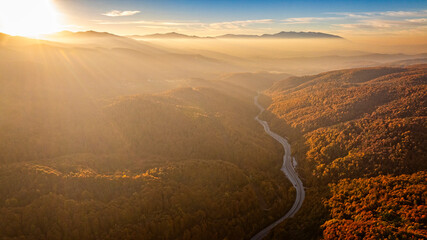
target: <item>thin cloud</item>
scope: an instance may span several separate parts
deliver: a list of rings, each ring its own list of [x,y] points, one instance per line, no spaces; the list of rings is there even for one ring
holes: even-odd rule
[[[267,24],[275,22],[271,19],[259,19],[257,20],[247,20],[239,21],[219,22],[206,24],[206,28],[207,27],[215,29],[238,29],[248,27],[249,25],[256,24]]]
[[[364,18],[385,17],[401,17],[399,18],[406,17],[427,17],[427,10],[421,10],[419,11],[394,11],[374,12],[330,12],[326,14],[329,14],[343,16],[349,18]]]
[[[105,13],[104,13],[101,15],[112,17],[117,17],[130,16],[140,13],[140,11],[126,11],[112,10],[112,11]]]
[[[260,31],[266,27],[271,27],[279,29],[281,24],[292,26],[296,26],[306,24],[321,25],[324,27],[316,29],[319,31],[326,29],[334,29],[338,31],[342,31],[351,30],[355,32],[371,32],[377,30],[384,32],[393,32],[405,30],[418,30],[416,31],[426,30],[427,26],[427,10],[421,10],[417,11],[395,11],[373,12],[347,12],[325,13],[325,16],[309,17],[286,18],[281,20],[271,19],[256,19],[216,22],[180,21],[167,20],[165,21],[147,21],[143,20],[127,21],[116,21],[94,20],[96,24],[111,25],[132,25],[139,28],[156,29],[175,31],[181,30],[194,32],[196,31],[232,32],[230,33],[253,31]]]
[[[272,23],[273,21],[273,19],[259,19],[255,20],[245,20],[235,21],[223,22],[213,23],[216,24],[231,24],[244,25],[260,23]]]
[[[372,15],[365,13],[359,13],[343,12],[330,12],[326,14],[330,14],[334,15],[343,16],[345,18],[368,18],[372,16]]]
[[[98,23],[96,24],[107,25],[148,25],[167,26],[178,26],[197,25],[201,25],[204,23],[192,22],[183,22],[163,21],[147,21],[143,20],[133,21],[111,21],[93,20]]]
[[[419,19],[410,19],[406,20],[409,22],[416,23],[423,23],[421,24],[427,25],[427,18],[421,18]]]
[[[258,19],[256,20],[241,20],[237,21],[217,22],[212,23],[192,22],[185,22],[163,21],[142,21],[144,20],[138,21],[107,21],[95,20],[97,24],[108,25],[138,25],[138,27],[185,27],[195,29],[239,29],[247,27],[254,24],[263,24],[274,23],[273,19]]]
[[[380,12],[380,15],[386,16],[397,17],[427,17],[427,10],[423,10],[419,11],[394,11]]]
[[[344,22],[338,22],[330,25],[333,27],[344,30],[350,30],[354,32],[375,32],[373,31],[390,32],[388,33],[413,30],[419,31],[427,29],[427,10],[421,10],[417,11],[394,11],[372,12],[343,12],[327,13],[335,15],[342,16]]]
[[[415,19],[393,20],[384,20],[374,19],[366,20],[362,20],[356,23],[344,24],[335,24],[335,27],[336,26],[348,29],[354,29],[375,30],[384,29],[395,30],[421,28],[427,27],[427,19],[425,18],[420,18],[419,19]]]
[[[282,23],[283,21],[283,24],[306,24],[319,22],[333,20],[341,19],[343,18],[335,17],[303,17],[299,18],[289,18],[281,20]]]

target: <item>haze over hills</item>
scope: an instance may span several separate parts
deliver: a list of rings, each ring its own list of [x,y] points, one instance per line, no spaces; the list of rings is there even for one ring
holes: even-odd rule
[[[8,77],[19,75],[23,66],[39,66],[26,71],[28,80],[40,79],[40,83],[49,82],[55,85],[67,80],[72,85],[77,85],[79,79],[85,79],[81,84],[87,87],[89,92],[94,95],[100,94],[105,96],[118,95],[125,93],[130,94],[140,92],[150,92],[164,90],[179,86],[182,82],[194,77],[209,78],[228,72],[240,72],[247,69],[222,61],[198,54],[176,53],[166,48],[107,33],[92,32],[73,33],[67,32],[53,36],[48,40],[38,40],[19,37],[6,36],[1,40],[0,49],[1,61],[8,63],[7,67],[3,65],[4,70],[1,81],[6,81]],[[57,76],[62,76],[61,80],[57,80]]]
[[[229,34],[219,36],[216,38],[245,38],[266,39],[317,39],[315,38],[323,39],[342,39],[342,37],[335,35],[325,33],[317,32],[287,32],[283,31],[275,34],[249,35]]]
[[[135,38],[139,38],[144,39],[142,38],[165,39],[215,39],[215,38],[219,39],[223,38],[224,39],[243,38],[252,39],[311,39],[315,38],[326,39],[330,38],[333,39],[339,39],[343,38],[337,35],[318,32],[292,32],[294,31],[288,32],[283,31],[275,34],[249,35],[235,34],[227,34],[218,36],[208,37],[191,36],[174,32],[167,33],[161,34],[161,33],[146,35],[130,35],[129,37]]]
[[[163,39],[161,38],[170,39],[205,39],[205,38],[209,39],[213,39],[215,37],[201,37],[193,35],[192,36],[178,33],[174,32],[169,32],[171,33],[161,33],[146,35],[140,36],[142,35],[131,35],[127,37],[136,38],[144,38]]]
[[[279,72],[291,74],[308,74],[317,73],[335,68],[361,67],[372,66],[406,60],[422,58],[426,55],[390,54],[369,54],[371,53],[343,56],[345,52],[341,55],[333,55],[326,54],[314,57],[297,57],[277,58],[276,53],[263,50],[265,44],[261,42],[249,47],[255,52],[260,51],[265,55],[250,57],[243,56],[231,49],[227,55],[218,51],[230,48],[234,49],[242,48],[224,40],[219,43],[212,43],[210,39],[208,44],[202,44],[202,49],[197,48],[197,43],[192,43],[198,39],[188,39],[184,49],[180,46],[176,46],[172,43],[140,41],[125,37],[103,32],[89,31],[85,32],[63,32],[44,36],[45,40],[35,40],[27,38],[4,35],[1,41],[2,55],[11,51],[18,54],[3,55],[6,62],[11,58],[18,59],[27,55],[33,61],[38,62],[34,55],[28,55],[28,51],[20,48],[25,46],[41,54],[46,50],[59,56],[60,52],[81,54],[86,57],[78,59],[82,63],[96,56],[102,59],[102,64],[110,62],[111,66],[104,69],[116,69],[120,65],[124,68],[120,73],[123,77],[117,76],[118,72],[113,71],[107,76],[112,78],[129,79],[129,74],[133,80],[137,76],[141,79],[149,80],[158,79],[157,83],[164,85],[169,85],[174,81],[181,81],[185,79],[194,77],[212,79],[231,72]],[[119,64],[115,63],[115,59],[122,59]],[[312,41],[315,45],[317,40],[307,40],[303,41]],[[135,70],[139,74],[132,74]],[[164,82],[167,77],[169,82]],[[98,75],[92,75],[95,79]]]

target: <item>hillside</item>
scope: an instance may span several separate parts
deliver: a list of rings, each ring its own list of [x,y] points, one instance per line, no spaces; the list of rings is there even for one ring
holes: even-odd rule
[[[48,83],[36,78],[30,91],[18,92],[3,90],[2,110],[9,118],[0,118],[2,136],[0,148],[0,238],[27,238],[100,239],[135,239],[142,235],[148,238],[201,239],[229,238],[233,239],[248,238],[269,222],[271,218],[278,217],[290,207],[294,194],[291,187],[279,170],[281,159],[280,147],[259,128],[253,118],[257,112],[253,104],[251,91],[241,90],[241,96],[227,94],[237,87],[231,84],[228,91],[226,81],[219,81],[222,90],[204,87],[195,88],[187,87],[154,94],[144,94],[103,99],[87,94],[82,86],[69,83],[70,88],[64,89],[62,81]],[[24,89],[33,78],[28,77],[10,85],[11,89]]]
[[[256,122],[252,121],[252,116],[256,115],[256,109],[248,108],[248,104],[211,88],[180,88],[161,94],[142,96],[134,96],[117,100],[106,107],[105,111],[111,118],[126,138],[134,152],[148,153],[178,158],[188,158],[221,159],[231,161],[243,168],[249,167],[241,161],[245,159],[252,164],[259,160],[267,158],[274,158],[268,150],[256,149],[266,142],[274,146],[271,140],[264,136],[261,131],[253,131],[256,127]],[[265,137],[260,139],[260,135]]]
[[[425,195],[427,188],[425,183],[427,176],[426,171],[420,171],[411,175],[387,176],[382,176],[365,179],[344,180],[332,186],[332,197],[325,203],[331,210],[331,215],[333,219],[328,221],[322,226],[324,229],[324,239],[351,238],[356,235],[360,237],[378,239],[386,237],[405,239],[422,239],[427,236],[427,232],[425,224],[426,218],[425,213],[427,210],[425,203]]]
[[[398,178],[405,178],[403,174],[416,174],[427,169],[425,158],[427,154],[426,144],[427,100],[427,65],[416,65],[403,68],[382,67],[341,70],[303,77],[293,77],[276,83],[265,93],[272,98],[269,113],[264,116],[270,121],[276,130],[290,137],[294,152],[300,160],[299,168],[311,188],[312,199],[308,199],[299,216],[301,232],[311,232],[313,237],[319,234],[318,230],[328,217],[337,218],[336,211],[341,211],[331,198],[326,206],[316,206],[317,210],[307,209],[309,205],[336,195],[338,191],[345,191],[340,187],[333,187],[330,194],[326,194],[329,189],[324,187],[329,183],[348,184],[344,179],[355,179],[362,178],[360,182],[378,181],[378,176],[390,175]],[[360,219],[358,211],[354,209],[339,217],[343,222],[330,221],[326,224],[323,237],[331,239],[344,237],[344,227],[352,228],[345,237],[351,237],[358,233],[362,236],[387,236],[393,228],[391,222],[383,222],[387,230],[373,235],[366,230],[360,221],[345,227],[343,223],[349,219]],[[276,231],[277,236],[289,234],[288,229],[294,225],[284,221],[281,229]],[[421,235],[426,237],[425,232],[416,230],[426,228],[422,223],[408,233],[411,237]],[[405,201],[412,201],[412,198],[423,198],[419,190],[412,195],[404,197]],[[409,208],[419,209],[425,207],[424,202],[417,202]],[[377,216],[365,216],[370,221],[379,225]],[[425,215],[414,210],[415,218],[425,219]],[[426,184],[425,179],[415,183],[404,183],[413,188],[412,184]],[[371,196],[371,201],[380,195]]]

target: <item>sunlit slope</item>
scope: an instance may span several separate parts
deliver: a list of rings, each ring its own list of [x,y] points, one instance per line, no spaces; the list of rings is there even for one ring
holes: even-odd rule
[[[1,65],[2,76],[0,93],[2,97],[0,101],[0,129],[1,133],[0,154],[1,161],[12,162],[33,160],[78,152],[94,152],[100,153],[111,148],[116,148],[111,145],[115,138],[114,130],[102,116],[100,105],[98,101],[82,82],[77,82],[67,77],[61,78],[59,74],[56,79],[46,79],[39,64],[24,62],[16,62],[12,65]]]
[[[427,237],[427,232],[425,228],[426,212],[427,208],[425,204],[425,194],[427,190],[426,183],[427,174],[424,170],[410,175],[388,176],[382,176],[365,179],[343,180],[332,186],[332,197],[326,202],[327,206],[331,208],[331,215],[332,219],[328,221],[322,226],[324,229],[323,235],[325,239],[352,238],[356,235],[362,235],[366,238],[380,239],[386,237],[406,239],[423,239]]]
[[[423,201],[425,189],[426,150],[427,84],[427,73],[425,65],[416,65],[403,68],[382,67],[341,70],[303,77],[293,77],[276,83],[266,92],[273,100],[268,109],[270,113],[265,115],[276,130],[288,134],[296,154],[300,160],[298,166],[309,188],[305,205],[293,221],[286,221],[272,234],[272,238],[317,238],[323,235],[325,239],[348,238],[360,236],[379,238],[426,238],[424,223],[425,216],[422,212],[426,205]]]
[[[344,176],[373,175],[383,173],[396,173],[405,172],[410,173],[427,167],[425,161],[420,160],[426,154],[424,146],[425,140],[426,100],[426,65],[404,68],[373,68],[336,71],[313,76],[293,79],[289,82],[277,83],[269,90],[274,102],[269,108],[273,114],[304,134],[309,148],[307,155],[307,160],[312,161],[316,167],[315,174],[321,176]]]

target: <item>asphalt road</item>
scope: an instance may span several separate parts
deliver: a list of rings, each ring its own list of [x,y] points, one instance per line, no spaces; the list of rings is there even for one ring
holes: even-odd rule
[[[281,170],[292,183],[296,190],[296,198],[294,203],[290,210],[282,217],[271,224],[252,237],[251,240],[258,240],[262,239],[275,227],[279,224],[286,219],[294,216],[298,211],[301,207],[305,197],[305,191],[302,182],[294,168],[291,153],[291,147],[287,140],[279,135],[271,131],[267,122],[258,118],[265,109],[258,103],[258,96],[255,96],[254,101],[255,105],[260,109],[260,113],[254,119],[259,122],[264,128],[265,132],[271,136],[283,146],[285,153],[283,157],[283,164]]]

